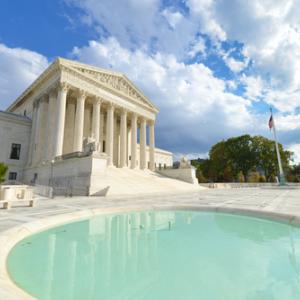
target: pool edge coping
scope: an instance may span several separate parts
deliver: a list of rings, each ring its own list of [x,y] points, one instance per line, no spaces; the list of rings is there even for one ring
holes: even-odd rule
[[[173,204],[137,205],[103,208],[88,208],[78,211],[49,217],[35,221],[27,222],[9,229],[0,233],[0,299],[13,300],[34,300],[36,298],[26,292],[15,284],[9,275],[7,268],[7,260],[10,252],[17,243],[29,236],[56,226],[62,225],[73,221],[77,221],[98,215],[104,215],[114,213],[123,213],[132,211],[139,212],[137,211],[174,210],[189,210],[194,211],[221,212],[255,217],[277,221],[281,221],[296,226],[300,226],[300,216],[296,214],[286,213],[270,210],[266,210],[255,208],[245,208],[229,206],[202,204],[196,205],[194,204],[190,205],[182,203],[184,204]]]

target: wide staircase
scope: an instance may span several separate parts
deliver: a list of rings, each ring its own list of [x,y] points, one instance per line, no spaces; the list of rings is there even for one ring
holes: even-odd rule
[[[137,169],[133,170],[128,168],[122,169],[120,168],[110,167],[106,169],[105,174],[94,175],[92,178],[92,184],[91,195],[103,195],[103,193],[107,195],[128,195],[149,194],[172,193],[197,191],[205,188],[192,184],[160,175],[160,174],[146,170],[141,170]]]

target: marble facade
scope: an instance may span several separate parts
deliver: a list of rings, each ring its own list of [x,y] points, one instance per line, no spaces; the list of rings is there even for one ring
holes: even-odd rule
[[[41,184],[46,184],[48,175],[42,170],[45,166],[53,164],[72,158],[78,158],[93,154],[92,157],[105,161],[106,167],[128,168],[154,171],[156,167],[172,166],[172,153],[167,151],[155,148],[155,121],[158,110],[142,92],[131,82],[123,74],[64,59],[58,58],[46,69],[28,89],[9,107],[7,111],[15,114],[28,116],[32,120],[24,182],[40,181],[43,177]]]

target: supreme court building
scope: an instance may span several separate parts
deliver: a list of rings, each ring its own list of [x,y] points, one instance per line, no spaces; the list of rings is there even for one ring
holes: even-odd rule
[[[0,113],[0,134],[5,142],[0,147],[1,151],[0,160],[9,165],[9,179],[46,186],[51,186],[63,194],[68,189],[72,188],[72,194],[95,194],[106,188],[101,182],[109,168],[120,168],[130,170],[138,170],[153,171],[157,168],[163,168],[172,165],[172,153],[167,151],[155,148],[155,121],[158,110],[142,92],[123,74],[64,59],[58,58],[11,104],[7,111]],[[10,125],[12,130],[7,130]]]

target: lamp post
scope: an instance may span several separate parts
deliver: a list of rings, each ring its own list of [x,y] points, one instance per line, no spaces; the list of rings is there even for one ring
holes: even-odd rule
[[[51,183],[50,185],[52,190],[52,194],[51,198],[54,198],[54,191],[53,176],[53,168],[55,161],[56,160],[51,160],[50,163],[50,168],[51,166],[50,171],[51,169],[50,176],[50,183]]]

